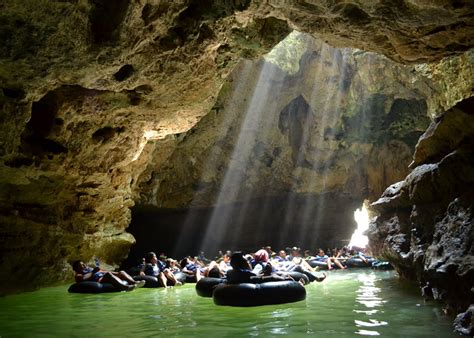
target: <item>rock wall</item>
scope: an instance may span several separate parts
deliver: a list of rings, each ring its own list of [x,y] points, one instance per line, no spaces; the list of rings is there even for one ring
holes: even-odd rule
[[[409,279],[419,281],[427,297],[443,300],[449,312],[461,312],[474,302],[472,283],[474,279],[474,250],[472,241],[474,237],[473,209],[474,201],[474,153],[474,100],[472,97],[459,103],[454,107],[434,120],[418,142],[411,166],[413,170],[405,179],[389,187],[384,193],[381,198],[372,204],[372,211],[378,214],[372,220],[369,231],[370,244],[375,253],[389,259],[395,266],[400,275]]]
[[[379,52],[402,62],[437,61],[448,55],[460,54],[472,46],[472,30],[466,29],[472,21],[472,5],[468,1],[426,3],[422,1],[405,1],[403,5],[376,1],[361,5],[356,1],[339,5],[332,2],[298,2],[283,7],[279,1],[184,1],[174,2],[154,0],[136,1],[73,0],[69,1],[29,0],[22,1],[6,0],[0,4],[0,33],[3,43],[0,48],[0,289],[2,293],[17,289],[26,289],[61,281],[72,277],[68,262],[78,257],[87,260],[96,254],[105,263],[115,265],[123,259],[134,240],[125,230],[130,220],[129,206],[133,204],[132,188],[149,161],[152,165],[165,161],[180,136],[171,136],[188,131],[215,106],[216,97],[224,80],[241,58],[255,58],[268,51],[295,27],[340,45],[349,45]],[[155,149],[152,139],[160,139],[161,151]],[[427,74],[432,74],[432,68],[422,69]],[[447,84],[457,83],[454,76]]]
[[[125,231],[130,222],[131,184],[148,161],[146,143],[148,138],[158,138],[188,130],[213,106],[216,94],[226,74],[241,57],[256,57],[267,51],[291,31],[287,23],[271,16],[254,16],[252,11],[243,12],[250,6],[250,1],[218,2],[202,7],[198,1],[173,2],[161,1],[132,2],[127,0],[113,1],[8,1],[0,4],[0,35],[5,42],[0,49],[0,136],[0,292],[31,288],[71,278],[72,274],[68,262],[79,258],[87,260],[97,255],[105,265],[118,265],[126,256],[135,239]]]
[[[225,83],[211,112],[189,131],[176,138],[156,142],[153,153],[168,154],[151,163],[134,182],[137,203],[167,210],[167,219],[171,218],[172,209],[176,209],[174,232],[186,232],[185,228],[202,229],[201,238],[207,232],[212,240],[200,239],[189,245],[191,254],[200,248],[212,255],[217,250],[235,246],[236,237],[241,245],[256,246],[271,243],[282,247],[297,245],[314,249],[319,246],[347,244],[355,225],[352,212],[366,199],[376,200],[386,186],[407,176],[415,143],[428,125],[432,107],[445,95],[441,86],[416,72],[414,67],[400,65],[378,55],[350,49],[337,49],[303,34],[293,33],[264,58],[255,62],[245,61],[240,63]],[[213,208],[218,216],[182,218],[183,208]],[[151,209],[136,209],[136,219],[154,218]],[[139,223],[133,223],[131,231],[137,235],[150,227],[144,223],[141,231]],[[258,227],[266,229],[265,236],[257,236]],[[170,227],[155,220],[156,227]],[[273,213],[266,211],[271,204]],[[184,254],[181,249],[174,254]]]
[[[429,1],[425,0],[409,0],[396,2],[372,0],[366,1],[352,1],[336,2],[328,0],[318,1],[289,1],[268,0],[269,13],[281,13],[287,18],[291,18],[291,23],[295,29],[313,34],[316,37],[336,47],[353,47],[374,52],[385,55],[398,62],[405,63],[420,63],[437,61],[441,57],[453,55],[454,50],[458,51],[470,49],[473,42],[472,17],[474,6],[469,0],[454,1],[444,0]]]
[[[276,196],[290,192],[299,193],[322,193],[330,191],[345,194],[357,194],[358,199],[375,198],[384,190],[385,186],[405,175],[416,141],[429,123],[427,102],[438,94],[430,81],[413,73],[413,68],[396,64],[383,57],[350,49],[338,50],[301,33],[298,38],[305,41],[304,50],[300,57],[290,61],[299,66],[297,73],[291,74],[265,59],[253,62],[245,61],[239,64],[223,87],[211,112],[189,131],[175,139],[176,148],[164,163],[150,164],[138,180],[136,188],[139,202],[165,208],[208,207],[215,203],[227,173],[240,171],[239,177],[226,184],[226,196],[220,203],[231,203],[249,197]],[[156,149],[162,149],[161,142],[156,142]],[[291,49],[291,44],[280,48]]]

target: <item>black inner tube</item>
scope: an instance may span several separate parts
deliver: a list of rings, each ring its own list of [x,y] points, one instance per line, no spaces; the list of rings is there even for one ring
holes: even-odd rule
[[[294,302],[304,300],[306,297],[306,290],[300,283],[292,281],[280,281],[278,282],[272,282],[257,284],[248,283],[236,284],[221,284],[215,287],[213,298],[215,304],[217,305],[238,306],[243,307],[278,304]]]

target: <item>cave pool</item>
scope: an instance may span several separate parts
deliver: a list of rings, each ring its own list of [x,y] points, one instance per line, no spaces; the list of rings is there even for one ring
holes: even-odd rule
[[[249,308],[222,307],[214,305],[211,299],[197,296],[193,284],[167,289],[139,289],[132,292],[93,295],[71,294],[67,292],[68,285],[45,288],[38,291],[0,297],[0,337],[143,337],[147,336],[220,337],[246,337],[253,336],[272,337],[284,335],[292,336],[343,337],[373,336],[390,337],[457,337],[452,331],[451,319],[444,316],[439,305],[432,302],[424,302],[417,289],[400,282],[393,271],[354,270],[329,272],[329,277],[322,283],[313,283],[307,286],[307,300],[295,303]]]

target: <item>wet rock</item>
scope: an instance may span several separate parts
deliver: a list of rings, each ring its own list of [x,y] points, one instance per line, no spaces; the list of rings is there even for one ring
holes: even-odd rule
[[[372,204],[372,210],[378,214],[371,222],[369,233],[370,244],[375,253],[386,257],[404,277],[424,283],[428,282],[434,298],[442,301],[450,311],[457,313],[463,311],[473,302],[472,283],[474,276],[474,253],[472,245],[473,232],[474,178],[473,137],[471,127],[474,117],[469,111],[471,98],[456,106],[431,124],[427,131],[420,139],[415,152],[416,166],[405,180],[390,188],[385,192],[381,199]],[[463,121],[463,127],[458,126],[459,121]]]
[[[472,97],[463,101],[462,105],[466,107],[464,110],[455,107],[436,119],[419,139],[411,166],[414,167],[424,163],[435,163],[448,154],[460,146],[460,144],[474,138],[474,119],[472,118],[474,103],[474,98]]]
[[[458,333],[465,336],[473,336],[474,334],[474,324],[473,320],[474,314],[474,305],[471,305],[468,310],[464,312],[457,315],[455,320],[454,321],[454,330]]]

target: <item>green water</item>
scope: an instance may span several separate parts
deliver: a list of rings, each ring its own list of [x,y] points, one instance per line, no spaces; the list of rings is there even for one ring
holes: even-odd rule
[[[379,335],[385,337],[456,337],[452,332],[450,319],[444,317],[438,305],[424,302],[415,290],[403,288],[392,272],[375,272],[368,270],[330,272],[324,283],[312,283],[306,287],[307,297],[305,301],[288,304],[250,308],[238,308],[215,306],[211,299],[198,297],[192,284],[170,289],[139,289],[134,292],[92,295],[67,294],[67,286],[46,288],[39,291],[0,298],[0,334],[1,338],[17,336],[40,337],[136,337],[153,336],[216,337],[277,336],[281,335],[331,337],[353,337],[368,335]]]

